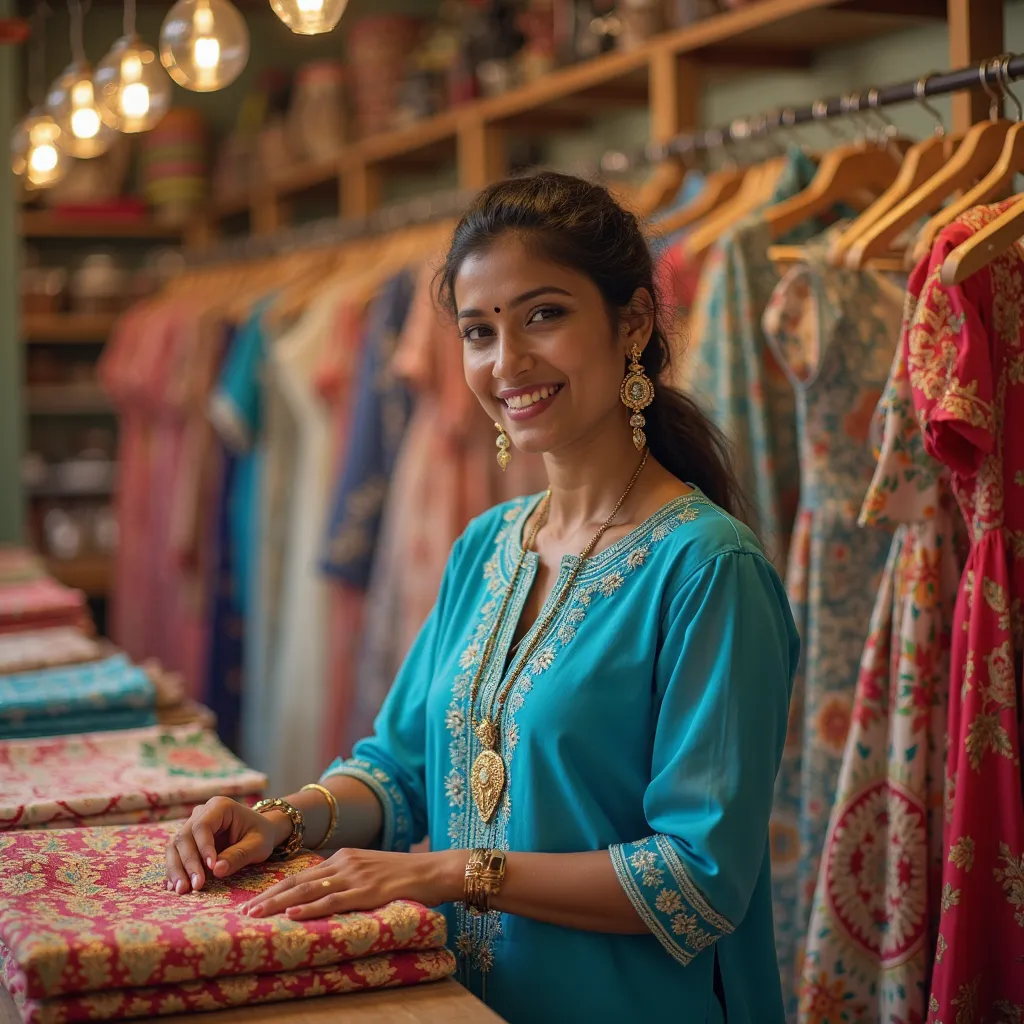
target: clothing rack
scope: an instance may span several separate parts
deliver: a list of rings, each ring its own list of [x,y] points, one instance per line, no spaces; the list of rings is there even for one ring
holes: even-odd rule
[[[362,239],[457,216],[466,209],[473,193],[458,189],[441,191],[386,205],[366,217],[355,219],[321,218],[269,235],[253,235],[221,242],[197,252],[186,254],[184,269],[196,269],[224,263],[253,261],[298,251],[334,247]]]
[[[673,158],[687,159],[699,152],[722,151],[730,145],[768,137],[773,133],[802,125],[876,111],[883,107],[912,102],[922,103],[929,97],[982,88],[992,96],[995,105],[1005,97],[1007,83],[1024,77],[1024,56],[1004,54],[969,67],[921,76],[917,79],[816,101],[806,106],[787,107],[733,121],[727,126],[709,128],[679,135],[664,143],[651,143],[633,150],[610,150],[600,159],[603,173],[619,174],[640,166],[657,163]]]

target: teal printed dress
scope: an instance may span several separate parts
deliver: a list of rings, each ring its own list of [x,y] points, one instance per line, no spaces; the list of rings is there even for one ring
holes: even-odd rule
[[[617,935],[572,930],[498,912],[472,920],[459,904],[445,908],[466,984],[508,1021],[637,1021],[653,1018],[736,1024],[776,1024],[784,1019],[771,911],[768,829],[775,776],[781,759],[799,642],[781,581],[750,531],[695,491],[670,503],[618,542],[588,560],[508,698],[500,736],[509,782],[490,826],[481,821],[470,797],[468,771],[481,747],[470,726],[469,690],[521,552],[523,529],[540,496],[500,505],[474,521],[453,547],[437,602],[376,720],[374,736],[357,743],[352,759],[336,761],[325,774],[357,776],[377,794],[384,811],[383,849],[404,850],[427,835],[434,850],[482,847],[557,853],[609,850],[618,878],[649,934]],[[577,559],[566,555],[547,604],[505,671],[516,624],[536,576],[538,558],[528,553],[479,693],[487,702],[516,667]]]

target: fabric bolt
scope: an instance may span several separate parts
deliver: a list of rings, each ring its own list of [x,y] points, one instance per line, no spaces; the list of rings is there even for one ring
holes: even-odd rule
[[[0,635],[0,675],[99,660],[110,647],[72,627],[65,626]]]
[[[84,594],[80,591],[66,587],[50,577],[41,577],[7,584],[0,586],[0,635],[34,629],[66,626],[92,631]]]
[[[802,642],[802,660],[794,684],[786,746],[778,778],[771,826],[773,897],[778,952],[789,1018],[796,1014],[803,944],[849,727],[861,652],[871,618],[872,606],[892,538],[888,529],[862,530],[856,521],[876,465],[868,439],[873,416],[885,386],[900,330],[903,294],[897,285],[874,273],[859,274],[831,267],[827,259],[831,233],[805,244],[805,262],[790,270],[776,286],[763,317],[764,336],[778,363],[790,379],[795,394],[800,451],[801,491],[785,583]]]
[[[333,965],[264,975],[247,975],[182,983],[171,986],[152,986],[41,1000],[28,999],[19,994],[20,978],[15,969],[8,971],[5,983],[12,988],[15,1002],[21,1011],[24,1024],[73,1024],[100,1019],[108,1020],[199,1013],[241,1006],[254,1006],[292,1000],[386,988],[405,987],[438,981],[451,976],[457,967],[454,955],[444,948],[415,952],[387,953]],[[0,944],[0,978],[4,977],[4,951]]]
[[[115,816],[144,810],[169,819],[176,807],[199,804],[215,796],[247,797],[263,793],[267,780],[261,773],[250,770],[206,730],[192,726],[179,728],[150,727],[144,729],[32,740],[0,741],[0,778],[4,779],[0,800],[0,829],[94,825],[101,815],[107,823]]]
[[[103,660],[76,665],[0,676],[0,740],[149,725],[155,722],[155,691],[152,681],[143,669],[132,664],[125,654],[117,654]]]
[[[609,850],[620,882],[651,934],[626,936],[567,929],[499,913],[473,920],[458,906],[445,908],[467,983],[506,1020],[635,1020],[678,1015],[681,1005],[695,1021],[778,1024],[783,1013],[771,918],[768,835],[773,783],[785,740],[788,698],[800,647],[781,581],[749,531],[696,491],[673,501],[629,534],[586,561],[566,602],[554,605],[577,556],[564,557],[551,594],[506,672],[515,629],[538,570],[538,555],[527,553],[479,689],[476,709],[489,706],[552,609],[553,623],[509,693],[499,741],[509,780],[492,823],[482,823],[469,794],[469,768],[481,747],[471,727],[470,688],[520,556],[523,530],[541,495],[501,505],[473,521],[454,547],[437,601],[376,722],[375,733],[325,772],[358,777],[376,793],[384,809],[383,849],[406,850],[429,833],[431,849],[490,847],[558,852]],[[714,995],[718,971],[725,1006]]]
[[[393,358],[411,305],[415,283],[415,273],[405,269],[387,282],[368,312],[360,364],[354,384],[354,400],[345,445],[340,451],[339,468],[329,510],[321,563],[325,572],[350,585],[364,590],[368,585],[385,503],[399,451],[412,410],[412,396],[406,384],[394,373]]]
[[[926,1020],[931,964],[936,947],[943,838],[942,803],[953,611],[963,562],[963,525],[952,498],[947,470],[927,453],[914,410],[904,344],[898,344],[887,385],[876,416],[880,446],[878,464],[859,519],[864,529],[895,530],[874,607],[856,686],[853,714],[814,898],[800,989],[800,1024],[909,1024]],[[911,281],[904,312],[904,332],[910,327],[923,277],[919,274]]]
[[[776,567],[785,572],[800,488],[795,399],[791,382],[766,345],[760,321],[780,275],[766,254],[773,241],[798,242],[821,232],[821,221],[810,222],[782,240],[773,239],[762,214],[755,213],[724,233],[707,255],[697,290],[690,325],[692,351],[687,355],[685,379],[680,381],[706,408],[733,444],[735,470],[744,492],[756,503],[759,532]],[[771,202],[778,202],[797,194],[811,182],[817,168],[807,155],[793,148]]]
[[[950,469],[954,493],[969,531],[970,549],[956,604],[951,655],[944,849],[939,928],[929,1003],[929,1021],[948,1023],[957,1019],[1015,1020],[1024,1016],[1024,802],[1021,779],[1021,666],[1024,655],[1024,408],[1024,254],[1016,245],[958,286],[944,287],[939,278],[942,262],[953,249],[1008,208],[1008,202],[974,209],[939,234],[928,259],[914,272],[925,279],[915,314],[904,340],[915,407],[927,452]]]
[[[432,296],[433,268],[429,262],[418,270],[415,295],[395,355],[394,372],[413,388],[417,401],[396,462],[371,577],[356,691],[346,747],[367,734],[417,634],[435,602],[451,546],[469,522],[495,504],[547,485],[541,458],[514,450],[507,472],[502,473],[496,461],[495,430],[465,382],[462,364],[462,341],[450,317],[436,307]]]
[[[204,981],[245,987],[258,978],[313,968],[324,968],[388,952],[438,950],[445,944],[446,926],[443,915],[411,902],[395,902],[373,912],[347,914],[300,922],[285,917],[251,918],[238,912],[239,906],[277,881],[323,861],[309,852],[281,863],[246,868],[227,880],[209,879],[202,890],[181,895],[165,890],[164,847],[181,824],[177,822],[109,828],[11,832],[0,836],[0,940],[7,949],[3,958],[6,987],[22,1000],[42,1000],[159,987],[172,996],[180,985]],[[205,988],[185,989],[201,996]]]

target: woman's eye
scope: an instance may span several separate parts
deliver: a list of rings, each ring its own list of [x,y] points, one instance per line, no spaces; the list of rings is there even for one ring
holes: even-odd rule
[[[478,342],[485,340],[492,333],[489,327],[485,325],[473,325],[463,331],[462,336],[465,341]]]
[[[557,318],[562,315],[564,311],[559,307],[551,306],[549,307],[540,307],[533,311],[528,322],[533,323]]]

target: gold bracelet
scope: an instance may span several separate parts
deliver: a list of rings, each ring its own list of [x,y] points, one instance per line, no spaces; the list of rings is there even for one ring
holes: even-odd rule
[[[301,848],[304,836],[305,824],[303,814],[289,802],[280,798],[259,800],[252,809],[260,814],[273,810],[280,810],[288,816],[292,824],[292,832],[288,839],[273,851],[268,859],[272,861],[286,859],[292,856]]]
[[[314,790],[320,792],[327,800],[330,811],[330,822],[325,837],[317,846],[312,848],[314,852],[319,850],[325,846],[333,836],[336,829],[339,817],[339,808],[337,798],[327,787],[318,783],[311,783],[301,787],[301,791]]]
[[[505,852],[499,849],[480,848],[471,851],[467,863],[465,878],[464,902],[469,913],[475,916],[481,916],[490,912],[490,899],[499,893],[507,869],[507,858]]]

